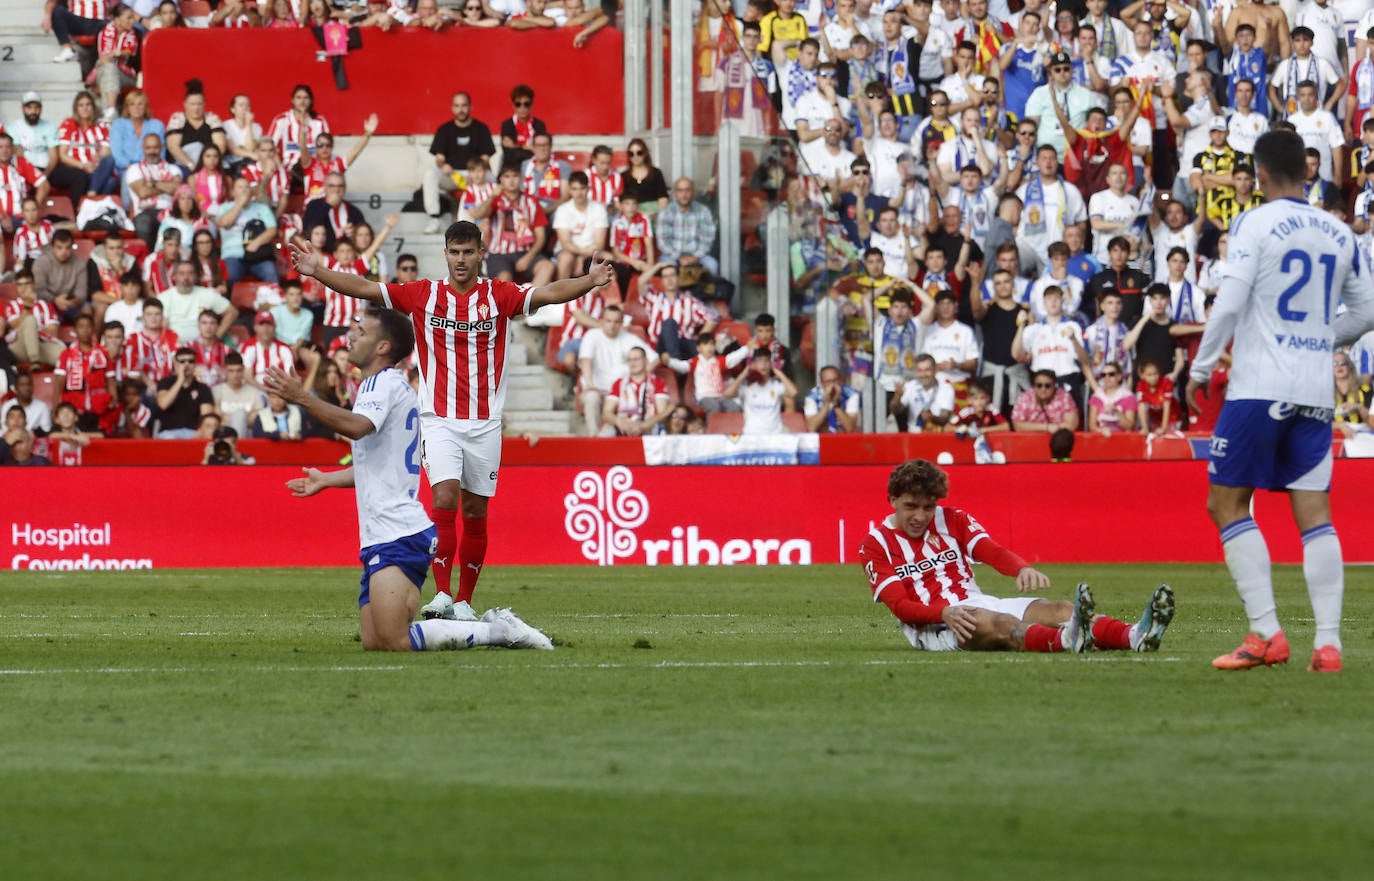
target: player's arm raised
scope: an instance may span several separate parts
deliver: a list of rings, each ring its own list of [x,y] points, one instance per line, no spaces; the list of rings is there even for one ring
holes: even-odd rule
[[[300,275],[317,279],[327,287],[339,293],[378,304],[384,305],[383,289],[380,283],[370,281],[362,277],[327,269],[308,243],[301,247],[289,242],[288,247],[292,263]]]
[[[264,382],[267,389],[298,405],[316,421],[328,428],[353,440],[360,439],[375,431],[375,425],[367,417],[328,403],[306,392],[299,378],[287,375],[278,368],[269,367]]]
[[[583,276],[559,280],[535,289],[531,293],[529,308],[531,313],[545,305],[568,302],[574,300],[590,291],[610,283],[614,278],[614,272],[604,252],[594,255],[587,273]]]

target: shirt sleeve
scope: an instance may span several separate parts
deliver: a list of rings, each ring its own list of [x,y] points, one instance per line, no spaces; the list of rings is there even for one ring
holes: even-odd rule
[[[534,288],[529,284],[522,285],[512,282],[494,281],[493,286],[498,305],[502,313],[507,315],[528,314],[531,297]]]
[[[865,538],[860,551],[860,561],[873,594],[873,602],[883,602],[902,623],[919,626],[941,623],[941,612],[949,603],[939,598],[927,604],[917,596],[910,579],[897,573],[889,556],[877,538],[870,534]]]
[[[372,424],[375,431],[379,431],[385,423],[388,414],[397,401],[397,386],[388,380],[385,374],[377,374],[364,381],[358,392],[353,408],[353,412],[369,420]]]

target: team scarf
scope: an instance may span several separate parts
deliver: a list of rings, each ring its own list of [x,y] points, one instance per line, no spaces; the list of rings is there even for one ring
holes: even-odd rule
[[[739,29],[732,10],[727,7],[720,16],[714,19],[703,11],[697,29],[696,38],[698,69],[698,79],[708,80],[713,77],[720,59],[732,53]],[[710,34],[710,27],[713,20],[720,23],[717,36],[713,39]]]
[[[1368,110],[1374,103],[1374,53],[1367,51],[1366,56],[1357,65],[1355,71],[1357,105],[1360,110]]]
[[[1201,323],[1202,317],[1197,315],[1193,306],[1193,289],[1191,283],[1185,279],[1179,292],[1178,299],[1173,308],[1172,320],[1177,323],[1184,324],[1192,324]]]
[[[888,320],[882,322],[879,343],[880,364],[883,372],[892,371],[900,375],[909,372],[902,355],[910,356],[907,360],[914,358],[917,340],[916,322],[911,319],[900,325]]]
[[[887,77],[889,88],[894,96],[901,96],[914,94],[917,90],[914,73],[910,70],[909,45],[908,39],[899,36],[897,47],[893,49],[886,49],[887,71]]]
[[[1235,85],[1239,79],[1249,80],[1255,87],[1255,99],[1252,105],[1252,110],[1267,114],[1267,107],[1260,102],[1265,94],[1266,62],[1263,50],[1257,46],[1247,52],[1243,52],[1237,48],[1233,49],[1230,59],[1232,74],[1228,79],[1227,87],[1228,105],[1235,107]]]
[[[1319,81],[1319,68],[1317,56],[1310,54],[1307,60],[1307,73],[1302,76],[1298,76],[1298,57],[1294,55],[1288,59],[1287,82],[1285,96],[1286,113],[1292,115],[1297,109],[1297,103],[1296,94],[1299,83],[1309,80],[1317,84],[1318,88],[1318,104],[1324,99],[1325,84]]]
[[[1115,29],[1111,15],[1104,15],[1101,25],[1100,50],[1103,56],[1114,61],[1117,57],[1118,52]]]
[[[970,194],[961,187],[959,191],[959,199],[958,203],[962,219],[970,224],[973,239],[980,242],[984,240],[989,230],[991,218],[987,209],[987,203],[983,195],[985,188]]]
[[[817,88],[817,75],[815,70],[807,70],[802,67],[799,61],[792,61],[787,67],[787,95],[789,105],[795,105],[807,92]]]
[[[975,43],[977,50],[975,65],[975,71],[981,74],[987,75],[999,56],[1002,46],[1009,42],[1001,23],[989,15],[985,17],[983,21],[976,23],[976,36]]]
[[[880,80],[880,70],[874,57],[870,54],[870,57],[861,61],[852,58],[848,62],[849,68],[848,97],[852,100],[857,101],[859,96],[868,83]]]
[[[1028,182],[1025,204],[1026,233],[1033,235],[1042,235],[1048,232],[1046,220],[1044,189],[1045,185],[1041,176],[1037,175]],[[1055,184],[1059,186],[1061,191],[1061,197],[1057,212],[1061,221],[1067,206],[1062,182],[1056,179]]]

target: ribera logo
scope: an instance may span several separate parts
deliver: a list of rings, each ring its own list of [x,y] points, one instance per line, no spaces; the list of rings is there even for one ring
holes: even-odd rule
[[[787,539],[730,537],[720,540],[702,536],[699,526],[692,524],[672,527],[667,538],[641,538],[638,531],[649,518],[650,501],[643,492],[633,487],[633,473],[625,466],[614,466],[603,475],[595,471],[581,471],[574,477],[572,491],[565,498],[565,529],[569,538],[579,543],[583,557],[599,565],[614,565],[617,561],[638,562],[648,565],[714,565],[757,564],[807,565],[811,563],[812,550],[810,540],[798,538]]]

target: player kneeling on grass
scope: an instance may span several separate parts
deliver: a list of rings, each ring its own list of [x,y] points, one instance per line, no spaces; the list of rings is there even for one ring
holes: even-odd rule
[[[1073,602],[1025,598],[1002,599],[984,594],[975,581],[971,563],[986,563],[1004,575],[1015,578],[1019,592],[1050,587],[1050,579],[1013,552],[997,544],[975,519],[961,510],[939,504],[949,491],[948,474],[931,462],[917,459],[900,464],[889,477],[888,494],[894,513],[870,530],[859,553],[876,602],[882,601],[900,621],[902,631],[915,648],[932,651],[971,650],[1003,650],[1082,653],[1095,648],[1154,652],[1174,614],[1174,599],[1171,587],[1162,583],[1154,591],[1138,623],[1129,626],[1120,620],[1094,614],[1094,600],[1087,584],[1078,584]]]
[[[429,620],[412,624],[437,542],[436,530],[417,498],[420,470],[418,461],[419,427],[417,400],[403,370],[397,367],[414,351],[414,335],[409,317],[394,310],[371,306],[356,316],[349,329],[349,362],[362,370],[363,379],[351,411],[327,403],[306,392],[299,379],[270,367],[265,381],[269,390],[303,407],[315,421],[351,439],[353,466],[329,473],[306,467],[305,476],[286,482],[294,496],[304,498],[328,488],[356,487],[363,563],[359,601],[362,644],[366,650],[410,651],[465,648],[481,645],[554,649],[548,638],[506,609],[491,609],[478,621]]]

